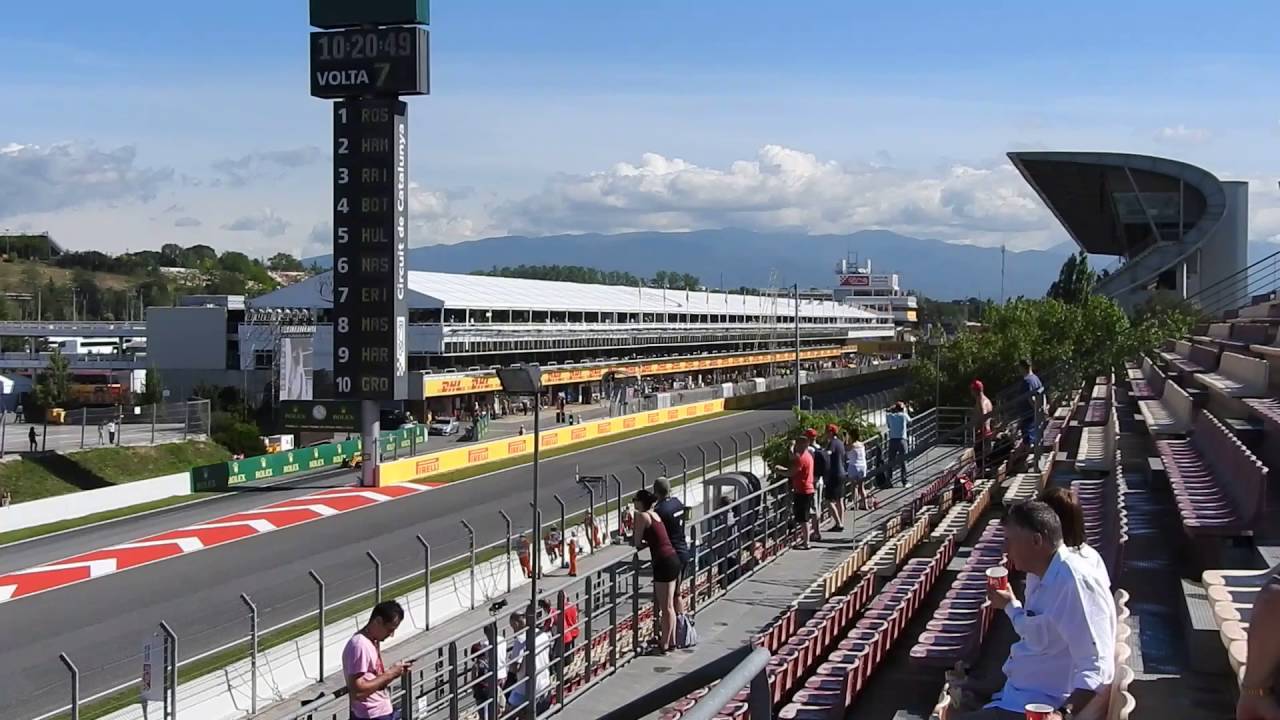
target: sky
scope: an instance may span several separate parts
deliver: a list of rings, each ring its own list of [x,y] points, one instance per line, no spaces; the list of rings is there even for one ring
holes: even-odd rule
[[[876,228],[957,242],[1033,250],[1068,239],[1006,158],[1011,149],[1096,150],[1157,154],[1198,164],[1222,179],[1250,180],[1250,239],[1280,242],[1280,101],[1275,90],[1280,68],[1280,2],[1169,0],[957,3],[950,0],[839,1],[673,0],[436,0],[431,10],[431,95],[409,99],[412,246],[493,236],[731,227],[837,233]],[[6,3],[0,40],[0,231],[48,231],[65,247],[116,252],[200,243],[261,257],[282,251],[310,257],[330,249],[331,102],[308,97],[308,18],[304,0],[223,0],[212,2],[62,0],[56,3]]]

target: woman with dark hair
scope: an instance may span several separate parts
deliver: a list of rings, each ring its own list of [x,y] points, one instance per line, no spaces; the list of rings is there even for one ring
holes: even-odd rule
[[[1106,586],[1110,587],[1109,573],[1101,556],[1096,550],[1087,544],[1083,510],[1074,489],[1052,486],[1041,491],[1038,499],[1048,505],[1058,517],[1062,526],[1063,546],[1068,550],[1078,554],[1087,560],[1089,569],[1106,581]],[[1028,573],[1027,580],[1028,586],[1039,579]]]
[[[634,498],[635,516],[634,542],[637,549],[650,548],[655,588],[656,610],[660,618],[660,635],[655,644],[657,654],[664,654],[675,647],[675,615],[674,600],[675,584],[679,577],[681,569],[680,559],[668,536],[664,523],[653,509],[658,498],[648,489],[637,492]]]

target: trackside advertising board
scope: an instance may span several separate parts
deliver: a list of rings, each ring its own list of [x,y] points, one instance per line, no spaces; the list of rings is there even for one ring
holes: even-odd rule
[[[191,492],[217,491],[255,480],[273,480],[297,473],[340,466],[344,461],[360,456],[361,439],[356,439],[252,457],[240,460],[197,467],[191,470]],[[383,457],[392,457],[419,447],[425,447],[427,441],[426,426],[418,425],[382,434],[381,449]]]
[[[501,459],[532,454],[534,437],[530,435],[506,438],[384,463],[378,467],[378,486],[384,486],[427,478],[434,475]],[[724,410],[724,399],[709,401],[585,422],[581,424],[543,431],[540,436],[542,450],[567,446],[594,438],[604,437],[640,428],[653,427],[685,419],[711,415]]]

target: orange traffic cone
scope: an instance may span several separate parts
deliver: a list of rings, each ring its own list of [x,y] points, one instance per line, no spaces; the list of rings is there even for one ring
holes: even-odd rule
[[[577,542],[570,542],[568,550],[569,564],[569,575],[575,578],[578,574],[577,561],[578,556]]]

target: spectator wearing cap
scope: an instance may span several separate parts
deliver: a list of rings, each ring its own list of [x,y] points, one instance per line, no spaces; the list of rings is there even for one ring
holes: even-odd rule
[[[845,513],[845,495],[847,454],[845,446],[841,438],[840,428],[834,424],[828,424],[826,428],[827,452],[827,464],[824,488],[824,497],[835,521],[834,525],[831,529],[835,532],[842,532]]]
[[[816,488],[815,484],[813,455],[809,450],[810,442],[809,431],[796,438],[792,449],[790,465],[790,474],[793,497],[793,509],[795,520],[800,526],[799,540],[797,545],[799,549],[808,549],[811,531],[814,539],[820,539],[816,510],[814,503]]]
[[[892,485],[892,475],[895,467],[900,468],[902,485],[905,487],[908,483],[906,463],[906,443],[910,418],[908,410],[902,401],[898,401],[891,406],[886,416],[886,423],[888,430],[888,458],[885,479],[887,484]]]
[[[813,474],[815,489],[815,504],[813,510],[821,518],[821,509],[820,504],[825,495],[824,485],[829,462],[829,458],[825,450],[821,445],[819,433],[816,429],[808,428],[803,432],[809,443],[808,452],[812,455],[814,462]]]
[[[975,427],[975,452],[976,464],[980,473],[986,470],[986,459],[990,455],[993,433],[991,425],[993,410],[993,405],[990,399],[986,396],[984,383],[979,379],[974,379],[969,386],[974,399]]]

